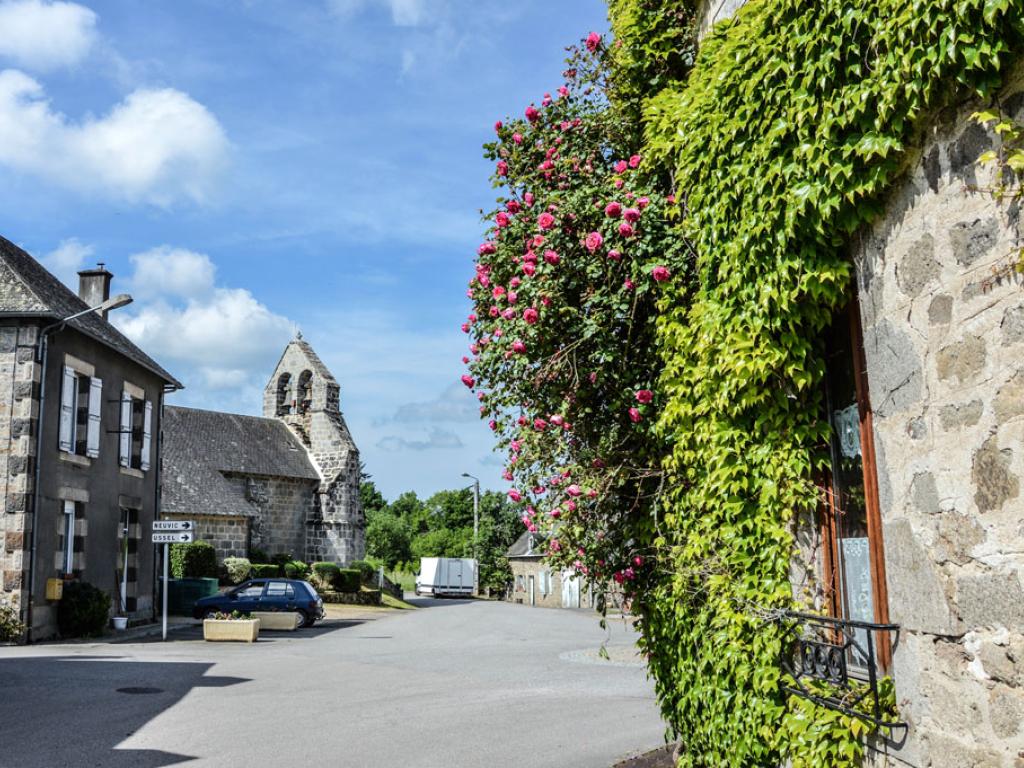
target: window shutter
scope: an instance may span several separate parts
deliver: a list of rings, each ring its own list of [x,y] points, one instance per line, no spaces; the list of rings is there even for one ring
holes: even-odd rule
[[[59,433],[59,449],[66,452],[73,452],[73,431],[75,416],[76,375],[73,369],[68,366],[63,367],[63,383],[62,388]]]
[[[123,391],[121,398],[120,431],[119,434],[119,464],[123,467],[130,467],[132,427],[132,400],[128,392]]]
[[[101,427],[102,385],[102,380],[94,377],[90,381],[90,387],[88,409],[88,422],[86,455],[91,458],[97,458],[99,454]]]
[[[143,471],[149,470],[150,466],[151,433],[152,413],[152,401],[145,401],[144,412],[143,433],[141,451],[140,466]]]

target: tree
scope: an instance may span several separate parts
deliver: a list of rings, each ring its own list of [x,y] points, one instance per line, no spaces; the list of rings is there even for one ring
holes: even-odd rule
[[[360,485],[360,500],[362,509],[365,515],[369,518],[373,513],[378,511],[387,507],[387,502],[384,497],[376,487],[372,480],[364,479]],[[370,476],[364,475],[365,479]]]
[[[382,561],[387,569],[394,569],[398,564],[407,562],[412,557],[410,529],[406,521],[387,510],[379,510],[368,519],[366,531],[366,548],[369,555]]]

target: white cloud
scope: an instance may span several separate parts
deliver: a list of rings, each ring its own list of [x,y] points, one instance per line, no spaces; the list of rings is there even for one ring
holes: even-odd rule
[[[185,299],[208,295],[214,289],[215,267],[207,255],[165,245],[129,257],[135,269],[132,278],[132,291],[140,297],[167,295]]]
[[[245,289],[215,286],[215,266],[205,254],[163,246],[131,257],[135,270],[129,281],[134,292],[149,300],[133,305],[134,312],[118,313],[112,317],[123,332],[178,376],[202,403],[205,389],[245,391],[247,397],[261,389],[277,357],[294,333],[294,324],[287,318],[273,312]]]
[[[431,400],[405,403],[399,406],[392,417],[381,422],[407,423],[452,422],[475,422],[480,419],[479,404],[467,388],[460,382],[455,382],[450,385],[437,397]]]
[[[88,8],[72,2],[44,2],[40,0],[8,0],[0,3],[0,56],[8,57],[26,68],[43,71],[76,64],[88,54],[96,39],[96,14]]]
[[[76,123],[52,108],[40,83],[17,69],[0,72],[0,163],[24,172],[40,175],[66,187],[89,193],[98,192],[131,201],[145,201],[164,206],[182,198],[200,202],[206,199],[218,171],[225,161],[229,146],[221,125],[206,108],[182,92],[172,89],[137,89],[102,117],[88,117]]]
[[[427,20],[427,15],[425,11],[425,0],[328,0],[328,6],[331,12],[338,16],[345,18],[355,15],[370,7],[383,7],[389,10],[394,24],[403,27],[412,27],[419,26]]]
[[[377,441],[377,447],[381,450],[389,452],[406,451],[406,450],[417,451],[450,450],[463,448],[464,444],[458,435],[452,431],[438,428],[432,428],[424,440],[411,440],[403,437],[393,436],[387,436]]]
[[[92,245],[84,244],[75,238],[69,238],[61,241],[57,248],[42,257],[40,261],[53,274],[74,291],[78,290],[78,272],[84,268],[86,259],[94,255],[95,249]]]

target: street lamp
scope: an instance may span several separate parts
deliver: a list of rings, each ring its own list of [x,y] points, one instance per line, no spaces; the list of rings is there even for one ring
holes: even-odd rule
[[[467,473],[462,473],[462,477],[468,478],[473,480],[473,486],[474,494],[473,498],[474,506],[474,523],[473,546],[473,554],[475,559],[477,556],[477,546],[479,523],[480,484],[479,479]]]
[[[39,410],[38,411],[33,490],[33,513],[37,523],[40,497],[40,472],[42,456],[42,435],[44,424],[48,339],[51,334],[63,329],[68,322],[93,312],[104,313],[130,304],[134,299],[128,294],[120,294],[104,301],[100,304],[75,313],[42,328],[36,344],[36,360],[40,365]],[[34,600],[34,588],[36,568],[36,546],[37,542],[35,531],[38,525],[34,523],[30,532],[31,540],[30,551],[31,565],[29,576],[28,631],[31,638],[32,624],[32,611]]]

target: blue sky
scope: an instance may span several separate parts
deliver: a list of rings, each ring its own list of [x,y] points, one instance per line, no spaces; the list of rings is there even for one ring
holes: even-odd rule
[[[77,269],[102,261],[115,273],[115,290],[131,290],[137,302],[116,314],[121,327],[188,385],[172,403],[257,414],[265,380],[297,327],[341,381],[343,410],[373,478],[389,498],[409,488],[423,494],[460,484],[462,471],[476,474],[488,487],[502,487],[488,429],[477,419],[476,404],[458,382],[467,338],[457,329],[466,314],[465,286],[482,229],[478,211],[495,200],[479,145],[491,138],[494,121],[557,88],[566,45],[607,24],[600,0],[207,0],[75,2],[0,0],[0,215],[0,233],[21,245],[69,282]]]

